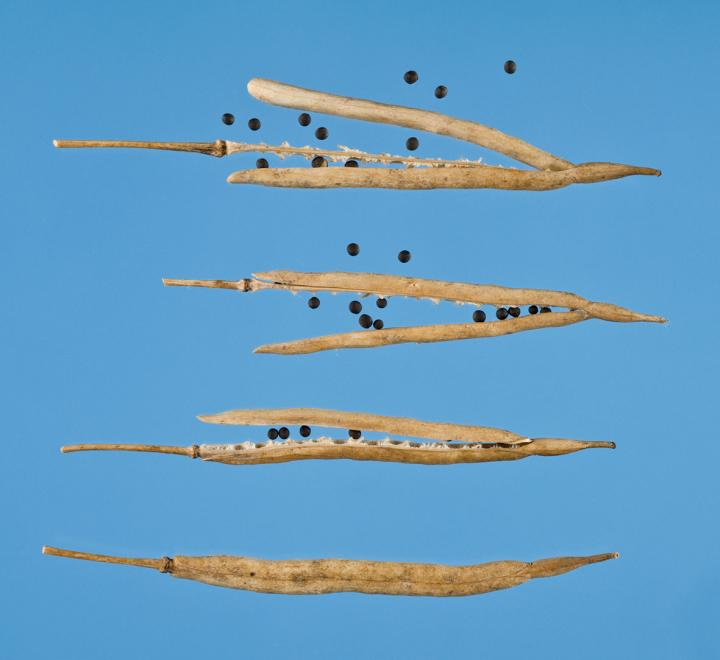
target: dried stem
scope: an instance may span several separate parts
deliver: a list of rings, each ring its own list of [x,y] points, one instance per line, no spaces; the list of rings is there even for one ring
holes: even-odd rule
[[[274,105],[340,116],[347,118],[406,127],[447,136],[470,142],[506,155],[518,161],[542,170],[562,170],[574,166],[571,162],[564,160],[519,139],[478,123],[454,118],[439,113],[407,107],[380,103],[368,100],[342,96],[316,91],[261,78],[254,78],[247,85],[248,92],[257,99]]]
[[[214,142],[168,142],[144,141],[98,140],[56,140],[52,141],[56,148],[132,148],[177,151],[198,153],[218,157],[226,156],[226,142],[218,139]]]
[[[127,451],[157,453],[179,455],[193,457],[197,456],[195,445],[188,447],[182,447],[163,445],[123,444],[115,444],[105,443],[101,444],[87,443],[82,444],[68,445],[61,447],[61,453],[70,453],[82,451]]]
[[[373,594],[420,596],[466,596],[514,587],[531,579],[556,576],[588,565],[619,557],[618,553],[605,553],[582,557],[562,557],[539,560],[534,562],[502,561],[464,566],[402,562],[385,562],[339,559],[289,560],[266,560],[225,555],[198,557],[181,556],[153,560],[120,558],[44,547],[42,553],[73,558],[156,568],[179,578],[189,579],[213,585],[265,593],[292,594],[319,594],[343,592],[355,592]]]

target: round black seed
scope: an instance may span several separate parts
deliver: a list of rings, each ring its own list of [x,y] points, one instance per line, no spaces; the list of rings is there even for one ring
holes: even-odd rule
[[[383,328],[384,324],[382,320],[380,319],[376,319],[373,323],[373,325],[374,329],[379,330]]]
[[[360,248],[358,244],[356,243],[352,243],[348,244],[346,249],[348,254],[351,256],[356,256],[360,253]]]
[[[327,163],[326,159],[321,156],[316,156],[311,160],[312,167],[316,168],[321,167],[327,167]]]
[[[282,427],[278,430],[278,434],[281,439],[285,440],[289,438],[290,432],[289,434],[289,429],[286,427]]]
[[[413,151],[417,149],[419,145],[419,141],[417,137],[411,137],[406,140],[406,148],[411,151]]]
[[[508,316],[508,312],[505,308],[501,307],[496,310],[496,315],[497,319],[502,320],[506,319]]]
[[[320,127],[316,129],[315,133],[315,137],[320,140],[324,140],[328,137],[329,133],[327,128],[325,127]]]
[[[520,308],[518,307],[509,307],[508,310],[509,315],[510,315],[515,318],[519,317],[521,312]]]
[[[311,116],[307,113],[301,113],[298,118],[298,121],[301,126],[308,126],[311,122]]]
[[[384,309],[387,305],[388,301],[384,298],[378,298],[376,301],[376,306],[381,309]]]
[[[270,428],[267,433],[267,437],[271,440],[275,440],[278,436],[279,435],[277,429],[274,428]]]
[[[344,164],[345,167],[350,167],[357,168],[359,165],[357,160],[351,159]]]
[[[411,253],[407,250],[403,250],[398,253],[398,260],[402,263],[406,263],[410,261],[411,257]]]
[[[504,68],[505,72],[509,74],[513,74],[515,73],[517,68],[516,64],[513,60],[509,60],[504,63]]]
[[[303,426],[300,426],[299,432],[302,437],[307,437],[309,436],[311,432],[311,428],[310,427],[306,425],[301,425]]]
[[[349,311],[354,314],[359,314],[362,309],[362,304],[358,301],[352,301],[349,305]]]
[[[373,322],[372,318],[370,316],[366,314],[362,314],[359,318],[359,323],[364,329],[370,328]]]
[[[472,317],[474,322],[484,322],[486,319],[486,313],[482,310],[475,310],[473,313]]]
[[[269,168],[269,164],[267,160],[264,158],[260,158],[256,160],[256,168]]]
[[[539,309],[537,305],[530,305],[528,309],[529,314],[534,315],[538,313]]]
[[[231,125],[234,123],[235,119],[234,115],[230,113],[224,113],[221,118],[223,123],[226,125]]]
[[[443,85],[437,86],[434,93],[436,98],[440,99],[444,98],[447,94],[447,87]]]
[[[314,296],[308,300],[308,306],[312,309],[317,309],[320,305],[320,299]]]
[[[361,431],[359,430],[349,430],[348,433],[350,438],[355,439],[360,439],[361,435]]]
[[[540,313],[547,313],[552,312],[551,308],[547,306],[544,306],[540,308]]]
[[[261,121],[257,118],[251,118],[248,122],[248,126],[251,130],[255,131],[259,130],[261,126]]]
[[[410,70],[405,73],[403,77],[405,82],[409,84],[414,84],[420,78],[415,70]]]

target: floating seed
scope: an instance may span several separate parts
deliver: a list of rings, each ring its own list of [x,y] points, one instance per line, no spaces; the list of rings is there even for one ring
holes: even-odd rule
[[[404,81],[408,84],[414,84],[419,78],[417,72],[413,70],[408,70],[410,71],[405,72],[404,77],[403,75]]]
[[[226,125],[231,125],[234,123],[235,119],[234,115],[230,113],[224,113],[221,118],[223,123]]]
[[[516,72],[516,68],[517,68],[516,64],[513,60],[509,60],[505,62],[504,67],[505,72],[509,74],[513,74]]]
[[[376,301],[376,306],[381,309],[383,309],[387,306],[387,302],[388,302],[386,298],[378,298]]]
[[[289,429],[286,427],[281,427],[278,431],[278,436],[283,440],[285,440],[289,438]]]
[[[358,244],[356,243],[351,243],[347,245],[347,253],[351,256],[357,256],[359,253],[360,249]]]
[[[406,148],[411,151],[413,151],[417,149],[419,145],[419,141],[417,137],[411,137],[406,140]]]
[[[503,307],[496,309],[496,315],[497,319],[502,320],[506,319],[508,316],[508,311]]]
[[[309,436],[311,432],[311,428],[310,427],[306,425],[301,425],[303,426],[300,426],[299,432],[302,437],[307,437]]]
[[[278,435],[279,435],[277,429],[273,428],[270,428],[267,433],[267,435],[268,439],[273,440],[277,439]]]
[[[361,435],[361,431],[359,430],[349,430],[348,433],[349,433],[349,437],[353,439],[360,439]]]
[[[248,122],[248,126],[250,130],[255,131],[259,130],[261,126],[261,121],[257,118],[251,118]]]
[[[410,261],[411,257],[411,253],[407,250],[403,250],[399,252],[398,256],[398,260],[402,263],[406,263]]]
[[[320,140],[324,140],[328,137],[329,133],[327,128],[325,127],[319,127],[315,132],[315,137]]]
[[[373,325],[374,329],[379,330],[383,328],[384,324],[382,320],[380,319],[376,319],[373,323]]]
[[[352,301],[349,305],[349,311],[354,314],[359,314],[362,309],[362,304],[358,301]]]
[[[520,316],[521,311],[519,307],[509,307],[508,310],[508,314],[513,317],[516,318]]]
[[[266,158],[260,158],[256,160],[256,168],[269,168],[269,164]]]
[[[540,310],[540,313],[547,313],[552,312],[551,308],[547,306],[543,306]]]
[[[473,313],[472,317],[474,322],[484,322],[486,319],[486,313],[482,310],[475,310]]]
[[[325,158],[321,156],[316,156],[311,160],[312,167],[316,168],[321,167],[327,167],[327,162]]]
[[[308,301],[308,306],[312,309],[317,309],[320,305],[320,301],[318,297],[312,296]]]
[[[440,99],[444,98],[447,94],[447,87],[443,85],[437,86],[434,93],[436,98]]]
[[[539,309],[537,305],[530,305],[528,309],[529,314],[534,315],[538,313]]]
[[[298,118],[298,121],[301,126],[308,126],[311,122],[311,116],[307,113],[301,113]]]
[[[366,314],[362,314],[359,318],[359,323],[364,329],[370,328],[373,322],[372,318],[370,316]]]
[[[357,168],[359,165],[357,160],[351,159],[344,164],[345,167],[352,167]]]

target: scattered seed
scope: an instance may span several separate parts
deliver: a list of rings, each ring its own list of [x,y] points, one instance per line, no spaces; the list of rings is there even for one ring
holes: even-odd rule
[[[409,84],[414,84],[420,78],[415,70],[410,70],[405,73],[403,77],[405,82]]]
[[[513,307],[509,307],[508,310],[509,315],[510,315],[515,318],[519,317],[521,312],[520,308],[515,306]]]
[[[373,323],[373,325],[374,329],[379,330],[383,328],[384,324],[382,320],[380,319],[376,319]]]
[[[399,252],[398,256],[398,260],[402,263],[406,263],[410,261],[411,257],[411,253],[407,250],[403,250]]]
[[[308,301],[308,306],[312,309],[317,309],[320,305],[320,301],[318,297],[312,296]]]
[[[358,161],[353,159],[349,159],[344,165],[346,167],[352,167],[356,168],[359,167]]]
[[[327,128],[325,127],[320,127],[316,129],[315,133],[315,137],[320,140],[324,140],[328,137],[329,133]]]
[[[366,314],[362,314],[359,318],[359,323],[364,329],[370,328],[373,322],[372,318],[370,316]]]
[[[267,437],[271,440],[275,440],[278,436],[279,435],[277,429],[274,428],[270,428],[267,433]]]
[[[508,316],[508,310],[503,307],[496,309],[496,315],[497,319],[501,320],[505,320]]]
[[[358,244],[356,243],[352,243],[348,244],[346,249],[348,254],[351,256],[356,256],[360,253],[360,248]]]
[[[349,430],[348,433],[350,438],[355,439],[360,439],[361,435],[361,431],[359,430]]]
[[[486,319],[486,313],[482,310],[479,309],[474,311],[472,317],[474,322],[484,322]]]
[[[248,126],[250,130],[255,131],[259,130],[261,126],[261,121],[257,118],[251,118],[248,122]]]
[[[406,148],[411,151],[413,151],[417,149],[419,145],[419,141],[417,137],[411,137],[406,140]]]
[[[312,167],[316,168],[323,167],[327,167],[327,162],[325,158],[321,156],[316,156],[311,160]]]
[[[362,304],[358,301],[352,301],[349,305],[349,311],[354,314],[359,314],[362,309]]]
[[[266,158],[260,158],[256,160],[256,168],[269,168],[269,164]]]
[[[505,72],[509,74],[513,74],[515,73],[517,68],[516,64],[513,60],[509,60],[504,63],[504,68]]]
[[[230,113],[224,113],[221,118],[223,123],[226,125],[231,125],[234,123],[235,119],[234,115]]]
[[[539,309],[537,305],[530,305],[528,309],[529,314],[534,315],[538,313]]]
[[[301,113],[298,118],[298,121],[301,126],[308,126],[311,122],[311,118],[310,114],[306,113]]]
[[[444,98],[447,94],[447,87],[443,85],[437,86],[434,93],[436,98],[440,99]]]
[[[547,306],[544,306],[540,308],[540,313],[547,313],[552,312],[551,308]]]
[[[387,305],[388,302],[386,298],[378,298],[376,301],[376,306],[381,309],[384,309]]]
[[[311,428],[310,427],[306,425],[301,425],[303,426],[300,426],[299,432],[302,437],[307,437],[309,436],[311,432]]]

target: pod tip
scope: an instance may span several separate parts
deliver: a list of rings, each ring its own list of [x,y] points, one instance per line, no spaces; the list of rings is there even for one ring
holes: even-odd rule
[[[42,553],[43,555],[50,554],[49,547],[44,545],[42,547]]]
[[[59,141],[57,139],[53,139],[53,146],[57,148],[59,147]]]
[[[620,553],[616,552],[611,553],[611,559],[616,559],[620,557]]]
[[[65,446],[61,446],[60,449],[60,453],[67,453],[67,447]]]

